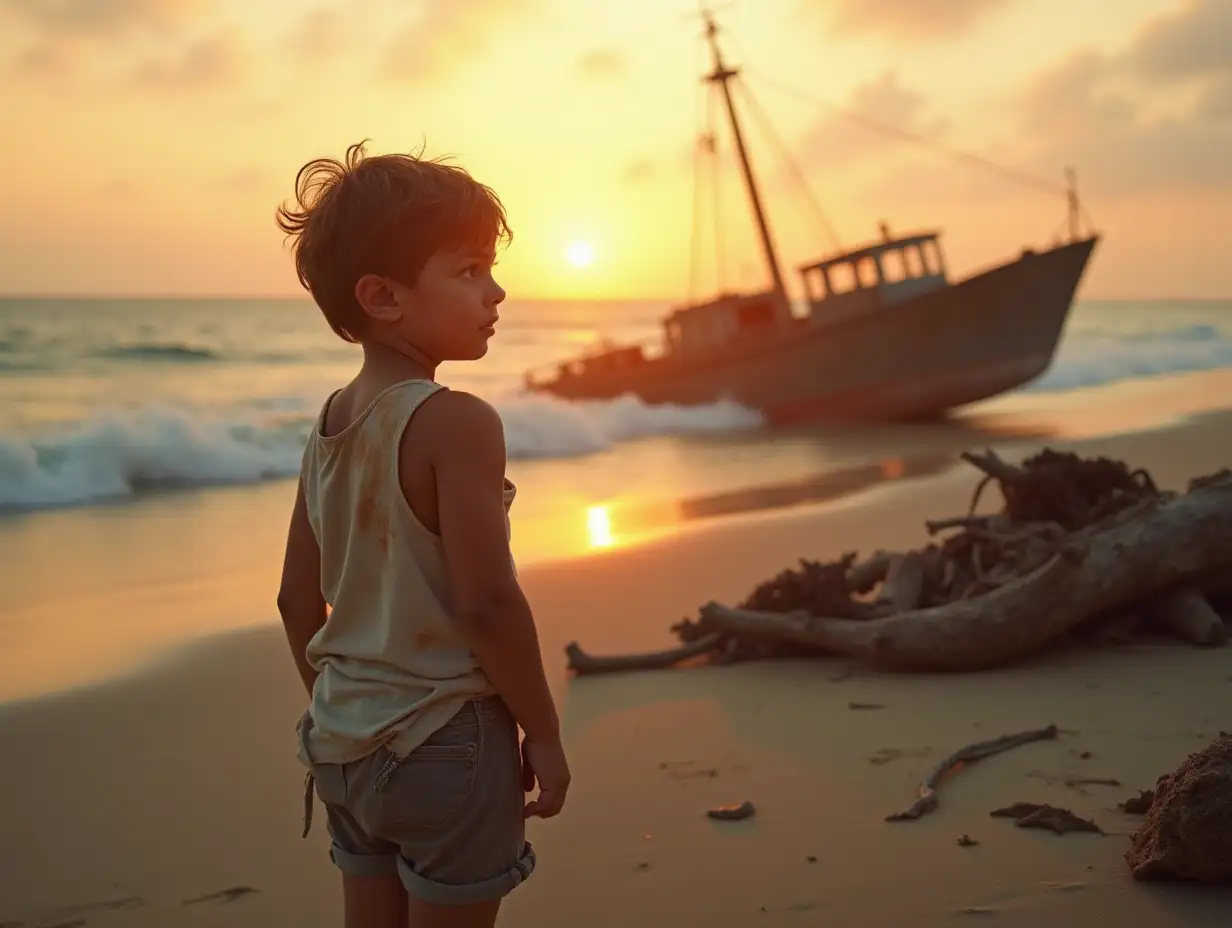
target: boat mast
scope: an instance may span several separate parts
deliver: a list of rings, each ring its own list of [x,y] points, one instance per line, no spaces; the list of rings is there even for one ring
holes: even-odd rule
[[[713,69],[705,78],[708,82],[720,84],[747,188],[757,223],[764,255],[772,278],[774,291],[782,311],[789,312],[789,304],[776,252],[749,159],[728,81],[738,75],[740,70],[726,66],[717,39],[719,29],[711,11],[703,4],[701,12],[706,28],[705,35],[711,50]]]

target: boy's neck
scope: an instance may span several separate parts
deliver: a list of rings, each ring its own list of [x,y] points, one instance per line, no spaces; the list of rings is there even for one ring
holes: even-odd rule
[[[395,381],[418,379],[435,380],[437,364],[413,346],[392,347],[380,342],[363,341],[362,346],[364,356],[362,370],[377,379]]]

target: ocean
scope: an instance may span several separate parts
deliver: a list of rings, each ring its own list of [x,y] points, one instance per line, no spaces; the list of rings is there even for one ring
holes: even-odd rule
[[[279,480],[295,475],[306,434],[326,394],[349,377],[358,362],[358,349],[337,339],[307,299],[0,299],[0,514],[28,514],[55,508],[124,503],[152,493]],[[657,456],[694,475],[708,443],[697,438],[739,435],[766,454],[758,415],[728,402],[697,408],[649,407],[629,397],[608,402],[566,403],[521,392],[524,370],[551,363],[602,337],[617,340],[654,338],[663,302],[508,302],[489,356],[477,363],[441,368],[442,382],[478,393],[495,404],[505,421],[510,459],[523,474],[551,461],[602,464],[603,473],[636,483],[648,466],[646,440],[656,439]],[[1082,302],[1075,307],[1055,363],[1046,376],[1020,391],[1025,394],[1067,391],[1162,374],[1232,367],[1232,301]],[[730,475],[686,481],[721,490],[740,478]],[[721,441],[710,465],[728,460],[732,443]],[[619,489],[605,477],[595,495]],[[813,448],[803,470],[819,465]]]

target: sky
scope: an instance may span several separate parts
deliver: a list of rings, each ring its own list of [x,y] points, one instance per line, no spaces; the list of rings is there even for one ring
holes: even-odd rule
[[[0,294],[294,295],[301,292],[273,212],[292,192],[297,167],[367,137],[372,152],[418,150],[452,157],[501,194],[515,234],[497,272],[512,298],[685,300],[724,287],[761,287],[766,276],[725,121],[718,124],[716,156],[696,160],[707,111],[706,54],[695,0],[349,0],[0,0]],[[1087,298],[1232,297],[1232,1],[1216,0],[739,0],[717,6],[725,52],[743,70],[734,92],[783,266],[798,293],[794,266],[877,237],[880,220],[896,232],[941,228],[952,277],[962,276],[1054,241],[1065,225],[1064,170],[1074,166],[1084,209],[1103,236],[1080,294]],[[949,156],[946,151],[968,152],[1012,170],[1006,173]],[[595,258],[582,268],[566,259],[583,242]],[[869,126],[868,121],[930,142],[921,145]]]

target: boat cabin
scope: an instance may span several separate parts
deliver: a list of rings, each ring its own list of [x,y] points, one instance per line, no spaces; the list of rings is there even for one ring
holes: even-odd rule
[[[664,321],[665,344],[668,352],[676,356],[703,354],[725,345],[769,332],[791,319],[790,308],[777,298],[773,291],[750,294],[723,294],[709,302],[683,307],[672,312]]]
[[[939,232],[932,231],[893,239],[884,223],[881,227],[883,240],[800,268],[812,318],[820,323],[832,322],[835,318],[858,314],[914,297],[928,291],[945,287],[948,283],[944,256],[939,243]]]
[[[597,352],[557,364],[552,379],[561,380],[622,372],[645,364],[647,360],[645,349],[641,345],[623,346],[614,346],[605,342]],[[527,386],[537,386],[544,382],[543,378],[533,371],[528,371],[524,379]]]

